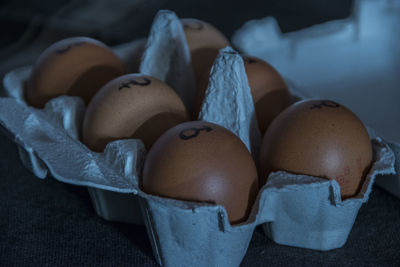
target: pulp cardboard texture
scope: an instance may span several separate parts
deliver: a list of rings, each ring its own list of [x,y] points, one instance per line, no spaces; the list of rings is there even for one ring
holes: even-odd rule
[[[348,107],[359,116],[364,123],[372,128],[386,140],[390,141],[390,145],[398,156],[400,152],[400,92],[399,88],[400,80],[400,36],[397,31],[400,23],[400,1],[358,0],[354,3],[354,8],[351,16],[345,19],[331,21],[294,32],[282,33],[275,19],[271,17],[249,21],[236,31],[232,39],[233,44],[241,51],[263,59],[271,64],[301,92],[310,97],[332,99]],[[380,176],[377,180],[377,184],[400,198],[400,157],[396,156],[396,169],[398,174],[389,178]]]
[[[221,50],[219,56],[212,67],[210,73],[209,87],[206,89],[205,96],[199,116],[199,120],[203,120],[215,123],[225,127],[236,134],[253,154],[254,158],[257,159],[258,149],[261,144],[261,134],[257,124],[253,100],[251,95],[246,73],[243,67],[243,61],[239,53],[229,47]]]
[[[49,101],[43,110],[28,106],[23,100],[23,85],[29,74],[29,67],[9,72],[4,79],[4,86],[10,97],[0,99],[0,124],[7,135],[20,145],[23,162],[39,177],[44,178],[48,172],[59,181],[94,188],[90,191],[97,213],[111,217],[116,215],[119,220],[139,223],[143,218],[158,264],[168,266],[238,266],[243,258],[256,226],[262,224],[267,235],[277,243],[320,250],[327,250],[340,247],[344,244],[351,229],[361,204],[367,201],[376,175],[394,173],[394,155],[389,146],[379,137],[373,138],[374,162],[359,194],[353,198],[341,201],[339,184],[335,181],[283,172],[272,173],[267,183],[260,191],[249,218],[245,223],[231,226],[225,209],[221,206],[180,201],[149,195],[139,189],[138,182],[146,152],[141,140],[121,140],[110,143],[103,153],[92,152],[78,140],[85,108],[81,99],[77,97],[62,96]],[[222,125],[237,134],[255,156],[261,139],[254,115],[254,107],[241,56],[228,46],[221,50],[211,71],[210,82],[199,117]],[[160,11],[154,22],[141,63],[140,70],[169,82],[171,86],[183,86],[194,81],[179,82],[179,77],[187,73],[192,78],[191,68],[186,65],[188,50],[179,21],[173,12]],[[135,41],[131,47],[128,43],[122,49],[116,48],[116,53],[124,59],[138,47]],[[151,69],[158,64],[156,60],[169,60],[168,64],[160,63],[158,70]],[[156,34],[169,40],[167,47]],[[109,215],[119,205],[121,212]],[[132,216],[121,217],[124,211]],[[123,201],[121,195],[129,197]],[[182,94],[192,96],[193,92]],[[138,203],[142,209],[139,215]],[[173,60],[177,56],[182,58]]]
[[[152,25],[149,37],[148,36],[147,47],[144,53],[140,67],[140,73],[152,76],[164,81],[172,87],[181,98],[190,113],[191,105],[195,92],[194,76],[191,67],[190,52],[185,37],[182,25],[176,15],[166,11],[160,11],[156,16]]]
[[[400,198],[400,144],[398,143],[392,143],[388,142],[389,145],[395,154],[395,166],[396,174],[395,174],[388,176],[382,177],[378,177],[377,182],[378,185],[397,197]]]

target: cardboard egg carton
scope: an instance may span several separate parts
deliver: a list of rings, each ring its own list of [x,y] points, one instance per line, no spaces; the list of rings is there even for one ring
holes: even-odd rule
[[[0,98],[0,124],[7,135],[20,146],[21,161],[41,179],[49,175],[62,182],[88,187],[96,212],[104,219],[145,224],[155,257],[159,264],[165,266],[239,266],[246,252],[255,227],[261,225],[268,236],[277,243],[319,250],[328,250],[340,247],[345,243],[361,205],[367,201],[376,175],[394,174],[394,154],[388,145],[379,137],[373,138],[374,161],[360,191],[355,197],[342,201],[337,181],[302,175],[296,175],[281,171],[271,174],[266,185],[261,189],[247,221],[234,226],[230,225],[225,208],[221,206],[170,199],[147,194],[139,189],[138,183],[146,154],[143,143],[139,140],[119,140],[109,143],[103,153],[94,153],[79,141],[80,131],[85,110],[83,102],[79,97],[63,96],[50,100],[43,109],[36,109],[27,105],[23,97],[24,83],[29,76],[30,66],[10,72],[3,81],[9,98]],[[242,58],[238,52],[229,47],[221,50],[211,70],[209,84],[199,118],[222,125],[237,135],[256,159],[260,147],[261,137],[255,118],[254,106]],[[189,51],[180,21],[172,11],[160,11],[157,15],[146,43],[140,65],[140,72],[157,77],[175,89],[189,109],[195,90]],[[129,65],[143,43],[142,39],[113,49],[131,69],[136,67]]]

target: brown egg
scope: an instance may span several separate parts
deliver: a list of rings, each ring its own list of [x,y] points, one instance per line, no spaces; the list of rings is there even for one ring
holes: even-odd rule
[[[261,134],[264,134],[269,125],[275,117],[293,102],[287,86],[281,76],[273,67],[263,60],[253,57],[247,56],[243,56],[244,64],[255,107],[257,119]]]
[[[83,125],[83,143],[93,150],[98,152],[102,152],[107,144],[114,140],[135,138],[143,141],[148,150],[158,137],[168,129],[178,124],[188,120],[188,114],[182,101],[172,88],[156,78],[139,74],[127,74],[111,81],[104,86],[95,96],[90,103],[86,112]]]
[[[93,95],[107,82],[125,73],[123,65],[120,59],[104,44],[96,40],[85,37],[74,37],[62,40],[55,43],[46,49],[40,56],[34,65],[31,74],[27,83],[26,96],[28,103],[41,109],[49,99],[65,94],[82,97],[87,105]]]
[[[278,72],[270,65],[266,62],[257,58],[248,56],[243,56],[244,64],[245,69],[251,91],[256,112],[256,115],[261,134],[263,134],[274,118],[282,111],[292,103],[292,99],[287,86]],[[193,117],[197,118],[200,111],[205,92],[208,86],[209,76],[212,65],[208,66],[208,70],[204,72],[199,82],[193,106]]]
[[[209,75],[209,71],[215,60],[218,54],[219,49],[223,48],[230,45],[229,40],[219,31],[214,27],[206,22],[195,19],[181,19],[186,38],[191,55],[192,66],[195,76],[197,87],[201,87],[203,82],[201,77],[206,74]]]
[[[210,24],[200,20],[187,18],[185,19],[181,19],[181,23],[182,23],[189,49],[191,53],[197,50],[202,49],[206,47],[218,49],[226,47],[230,44],[227,38],[218,30]]]
[[[227,211],[229,220],[233,224],[245,221],[255,200],[258,189],[258,181],[256,168],[253,160],[248,150],[239,138],[227,129],[212,123],[200,121],[191,121],[176,126],[169,130],[158,139],[148,154],[143,171],[142,188],[147,193],[175,199],[216,204],[224,206]]]
[[[341,187],[342,198],[352,197],[357,193],[370,167],[372,160],[372,149],[370,140],[365,127],[358,117],[347,108],[335,102],[328,100],[304,100],[292,105],[277,116],[264,135],[260,156],[260,184],[264,184],[270,172],[279,170],[283,170],[298,174],[303,174],[330,179],[335,179]]]

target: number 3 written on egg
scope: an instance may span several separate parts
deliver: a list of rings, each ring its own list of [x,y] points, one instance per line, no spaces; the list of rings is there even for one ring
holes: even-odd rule
[[[181,131],[179,135],[180,138],[184,140],[188,140],[197,137],[200,133],[202,131],[204,131],[209,132],[213,130],[212,128],[207,126],[203,126],[203,128],[189,128]]]

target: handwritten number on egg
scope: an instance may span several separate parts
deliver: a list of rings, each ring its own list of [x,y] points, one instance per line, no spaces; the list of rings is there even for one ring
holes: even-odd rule
[[[183,27],[188,29],[197,30],[202,30],[204,26],[203,25],[202,23],[196,21],[193,21],[189,22],[184,22]]]
[[[312,110],[313,109],[320,109],[324,107],[333,108],[337,108],[341,106],[337,103],[332,101],[326,100],[321,101],[319,104],[315,104],[309,108]]]
[[[67,52],[73,47],[80,46],[84,44],[85,43],[84,41],[80,41],[80,42],[73,43],[66,46],[58,49],[54,51],[58,54],[63,54]]]
[[[121,84],[118,89],[121,90],[124,88],[130,88],[132,84],[133,85],[146,86],[150,84],[151,84],[151,80],[147,79],[149,78],[141,77],[143,78],[133,79],[132,79],[126,82],[121,83]]]
[[[211,132],[209,131],[214,130],[210,127],[208,126],[204,126],[201,128],[189,128],[181,131],[179,135],[180,138],[184,140],[188,140],[197,137],[200,133],[202,131]]]

